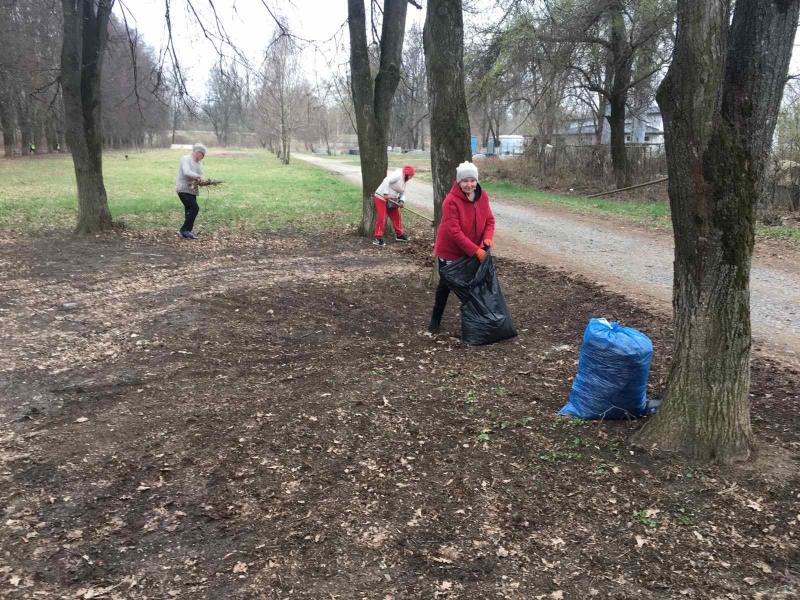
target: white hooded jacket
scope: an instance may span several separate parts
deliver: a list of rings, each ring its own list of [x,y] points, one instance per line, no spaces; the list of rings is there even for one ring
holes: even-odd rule
[[[397,169],[388,175],[383,181],[375,193],[376,197],[383,199],[384,195],[389,195],[390,199],[395,200],[401,199],[403,196],[406,188],[407,182],[404,177],[402,169]]]

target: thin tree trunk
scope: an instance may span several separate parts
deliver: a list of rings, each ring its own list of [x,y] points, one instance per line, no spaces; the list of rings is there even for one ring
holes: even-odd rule
[[[376,217],[373,195],[386,175],[388,166],[387,144],[390,121],[391,102],[400,79],[400,66],[408,1],[404,0],[385,0],[380,48],[380,67],[377,75],[373,80],[370,68],[366,32],[366,18],[363,0],[348,0],[350,43],[351,86],[359,145],[362,177],[362,218],[358,232],[365,237],[373,237]]]
[[[463,48],[463,9],[461,0],[429,0],[423,34],[428,82],[428,91],[430,111],[431,157],[434,210],[434,237],[442,217],[442,204],[455,179],[456,167],[460,163],[471,159],[470,127],[464,85]],[[438,284],[438,270],[435,257],[432,281]]]
[[[8,157],[12,156],[15,137],[15,129],[13,107],[5,97],[0,99],[0,127],[2,127],[5,156]]]
[[[675,240],[674,314],[675,336],[674,355],[663,402],[658,412],[634,438],[640,444],[722,462],[748,459],[754,445],[749,408],[751,335],[749,278],[754,236],[754,207],[759,197],[766,158],[771,143],[788,68],[800,7],[800,0],[737,0],[732,24],[728,29],[730,6],[728,0],[679,0],[676,51],[668,73],[656,96],[664,118],[669,177],[669,192]]]
[[[172,128],[171,143],[173,146],[175,143],[176,132],[178,124],[180,112],[179,108],[176,102],[176,105],[173,110]]]
[[[29,145],[33,140],[33,133],[28,100],[21,96],[22,92],[18,92],[20,95],[17,100],[16,110],[17,116],[17,121],[21,137],[21,148],[23,156],[29,152]]]
[[[50,149],[49,142],[47,135],[44,121],[40,111],[36,111],[34,120],[33,121],[33,131],[34,139],[37,149],[37,153],[49,153]]]
[[[101,76],[110,12],[115,0],[98,0],[96,7],[93,0],[62,0],[64,20],[64,34],[61,63],[63,95],[66,125],[66,139],[72,153],[77,183],[79,208],[76,234],[87,234],[110,229],[112,221],[103,180],[102,166]]]
[[[56,147],[57,141],[57,133],[56,128],[55,117],[51,114],[46,115],[45,134],[47,142],[48,152],[54,152]]]

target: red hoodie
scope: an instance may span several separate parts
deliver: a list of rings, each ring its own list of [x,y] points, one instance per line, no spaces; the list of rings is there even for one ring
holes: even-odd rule
[[[493,239],[495,225],[495,221],[489,205],[488,194],[478,185],[474,193],[478,199],[470,203],[456,181],[445,199],[442,208],[442,219],[438,229],[434,250],[434,254],[438,257],[447,260],[456,260],[466,256],[473,256],[478,249],[482,247],[484,239]]]

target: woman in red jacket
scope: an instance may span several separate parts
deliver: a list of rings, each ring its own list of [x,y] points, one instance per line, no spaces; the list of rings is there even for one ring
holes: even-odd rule
[[[494,218],[490,208],[488,196],[478,183],[478,168],[472,162],[464,162],[457,167],[456,180],[444,201],[442,209],[442,219],[438,228],[434,251],[439,263],[439,268],[466,256],[476,256],[480,261],[484,260],[486,254],[484,247],[492,248],[495,224]],[[447,301],[450,290],[442,277],[440,278],[430,323],[426,332],[433,334],[439,333],[441,320]]]

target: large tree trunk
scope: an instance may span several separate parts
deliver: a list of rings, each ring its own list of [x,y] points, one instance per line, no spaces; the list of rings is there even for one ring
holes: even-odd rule
[[[102,165],[101,76],[110,12],[115,0],[62,0],[64,28],[64,35],[61,61],[63,94],[66,125],[66,139],[72,153],[77,183],[79,208],[76,234],[86,234],[106,230],[113,227],[103,180]]]
[[[370,70],[369,51],[367,43],[365,10],[363,0],[348,0],[348,16],[351,52],[350,56],[351,76],[351,88],[357,127],[362,177],[362,219],[358,232],[364,237],[373,237],[376,217],[373,195],[386,175],[388,166],[387,144],[392,99],[400,79],[400,68],[408,0],[384,0],[382,32],[380,43],[380,66],[374,81]]]
[[[749,413],[750,360],[751,346],[749,277],[754,236],[754,213],[789,65],[800,5],[800,0],[737,0],[732,25],[728,28],[730,8],[729,0],[679,0],[676,51],[667,75],[659,89],[657,98],[664,118],[669,177],[669,192],[675,241],[675,269],[673,304],[676,336],[673,361],[661,409],[635,437],[640,444],[722,462],[748,459],[754,444]]]
[[[471,158],[470,127],[464,85],[463,46],[463,13],[461,0],[429,0],[424,28],[424,47],[426,62],[430,116],[432,180],[434,203],[434,236],[437,231],[442,215],[442,204],[455,179],[456,168],[458,164]],[[434,258],[433,281],[438,284],[438,269]]]

